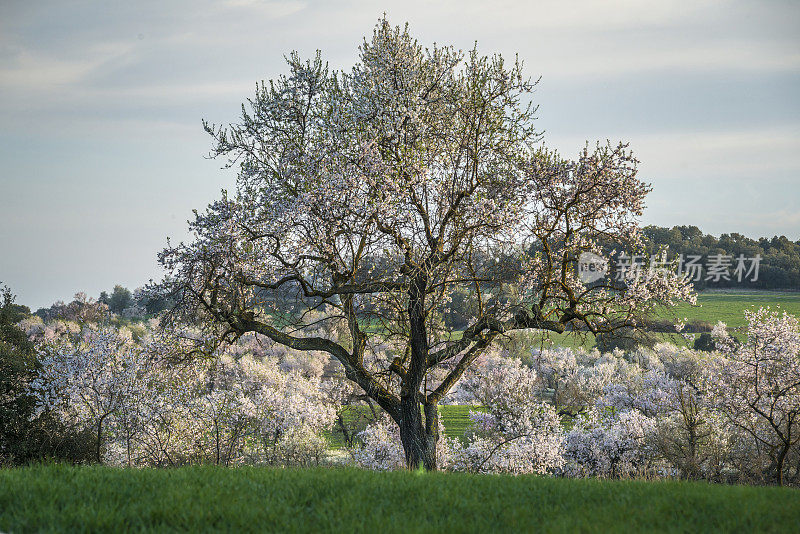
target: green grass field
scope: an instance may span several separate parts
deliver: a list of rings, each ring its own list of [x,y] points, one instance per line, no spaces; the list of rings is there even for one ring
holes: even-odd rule
[[[800,316],[800,293],[760,291],[726,291],[719,290],[702,292],[698,296],[699,308],[684,304],[675,307],[671,314],[679,318],[697,319],[715,323],[721,320],[731,327],[745,326],[744,310],[751,309],[756,309],[763,306],[769,306],[775,309],[784,310],[791,314]]]
[[[706,321],[713,325],[718,321],[722,321],[732,328],[747,326],[744,311],[769,306],[773,309],[787,312],[800,317],[800,292],[754,291],[722,290],[713,290],[698,293],[697,306],[682,304],[661,312],[661,317],[672,320],[681,319]],[[594,336],[590,334],[582,334],[583,337],[578,337],[573,334],[563,334],[549,333],[547,337],[553,345],[564,346],[575,348],[581,347],[590,348],[594,346]],[[675,334],[658,334],[663,339],[677,345],[685,345],[686,341],[682,336]]]
[[[470,410],[477,411],[483,411],[482,407],[472,406],[447,405],[439,407],[440,418],[445,429],[445,435],[448,437],[462,439],[466,431],[471,424],[469,417]]]
[[[437,473],[430,474],[403,472],[380,473],[348,469],[294,469],[198,467],[132,470],[97,467],[71,467],[61,465],[0,470],[0,532],[123,532],[127,531],[248,532],[548,532],[783,532],[795,530],[800,522],[800,491],[792,489],[710,485],[704,483],[583,480]]]
[[[438,407],[442,423],[445,428],[445,436],[462,439],[470,423],[469,410],[480,410],[480,407],[470,406],[443,405]],[[346,406],[341,413],[348,428],[353,428],[357,431],[363,430],[367,423],[372,420],[371,413],[367,406]],[[330,445],[330,449],[339,449],[345,446],[345,440],[343,434],[337,425],[331,430],[324,434]]]

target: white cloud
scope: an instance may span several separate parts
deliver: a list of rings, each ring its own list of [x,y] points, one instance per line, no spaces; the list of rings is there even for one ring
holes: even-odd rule
[[[256,10],[262,13],[270,15],[273,18],[280,18],[297,12],[303,9],[307,6],[307,2],[293,1],[292,0],[286,1],[250,0],[226,0],[220,4],[226,8],[244,8]]]
[[[712,175],[729,179],[762,179],[765,172],[780,173],[800,173],[800,124],[788,127],[726,131],[653,134],[637,138],[635,144],[638,153],[647,167],[656,168],[667,180],[670,173],[691,171],[695,175]]]
[[[752,180],[766,172],[786,174],[795,173],[800,176],[800,124],[786,126],[735,130],[687,131],[679,132],[655,132],[630,136],[615,135],[611,133],[600,141],[628,142],[640,162],[641,173],[657,173],[660,180],[684,179],[687,175],[704,176],[714,180]],[[550,133],[545,140],[546,145],[557,149],[565,156],[575,155],[588,139],[574,135],[564,136]],[[599,140],[590,138],[588,141],[592,144]]]
[[[56,89],[60,86],[78,83],[94,68],[102,61],[93,60],[62,60],[38,54],[26,50],[21,52],[15,57],[14,61],[0,67],[0,87],[6,90],[12,89],[23,90],[40,89],[51,90]]]

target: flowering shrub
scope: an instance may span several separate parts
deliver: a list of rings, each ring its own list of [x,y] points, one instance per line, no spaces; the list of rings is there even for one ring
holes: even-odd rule
[[[499,364],[485,368],[484,373],[471,377],[464,385],[464,389],[471,392],[475,403],[483,407],[483,411],[471,411],[470,416],[473,422],[473,430],[464,447],[456,446],[453,455],[453,469],[472,472],[538,473],[542,474],[554,471],[564,463],[561,454],[563,437],[558,416],[553,406],[540,399],[541,383],[536,371],[523,365],[520,360],[502,360]]]
[[[646,475],[653,464],[653,451],[649,442],[655,428],[653,419],[645,416],[636,409],[622,412],[593,409],[577,418],[573,428],[566,436],[565,444],[566,474],[573,476],[628,477]]]
[[[800,441],[800,326],[796,318],[786,313],[780,314],[766,307],[755,311],[746,311],[745,315],[749,323],[747,330],[747,341],[742,344],[729,335],[722,324],[714,328],[715,343],[722,354],[707,370],[705,384],[710,404],[724,416],[731,427],[744,434],[743,441],[751,443],[749,448],[763,453],[769,463],[759,470],[772,471],[775,482],[780,485],[784,483],[787,459]]]
[[[319,463],[328,444],[320,434],[332,425],[340,405],[322,389],[320,376],[307,376],[297,369],[285,373],[278,364],[243,355],[237,360],[222,352],[209,362],[199,361],[170,366],[163,357],[164,345],[157,340],[146,346],[137,345],[125,331],[106,328],[95,330],[87,328],[74,343],[62,336],[54,345],[43,345],[42,369],[32,384],[40,409],[56,410],[65,421],[74,426],[94,429],[96,440],[96,460],[114,463],[172,465],[189,462],[298,464]]]
[[[96,437],[96,460],[102,461],[101,452],[106,435],[111,427],[117,427],[118,433],[129,434],[136,423],[138,402],[141,397],[147,394],[147,382],[145,378],[150,362],[148,354],[114,330],[106,328],[95,331],[86,329],[74,344],[63,339],[43,353],[38,377],[31,384],[32,390],[36,392],[39,410],[57,411],[67,423],[92,428]]]
[[[363,441],[362,445],[351,450],[352,459],[356,465],[368,469],[381,470],[400,469],[405,467],[405,455],[400,440],[399,430],[396,424],[387,417],[383,417],[358,434],[359,438]]]

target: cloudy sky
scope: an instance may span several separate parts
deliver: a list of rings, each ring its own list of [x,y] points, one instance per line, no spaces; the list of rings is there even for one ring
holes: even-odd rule
[[[384,11],[394,25],[407,21],[422,43],[448,43],[468,49],[476,39],[482,52],[519,53],[531,77],[542,77],[536,96],[546,144],[574,155],[586,140],[628,140],[641,160],[641,176],[653,185],[644,222],[658,225],[695,224],[708,233],[739,232],[753,237],[779,235],[800,238],[800,1],[725,1],[687,0],[537,1],[408,1],[395,3],[233,0],[226,2],[38,2],[3,0],[0,4],[0,279],[12,287],[21,302],[39,308],[83,290],[94,296],[118,282],[133,288],[160,276],[155,257],[169,236],[181,240],[192,208],[202,208],[233,182],[232,175],[206,156],[212,144],[200,126],[202,117],[219,124],[236,120],[241,102],[251,95],[256,81],[274,77],[284,71],[283,55],[294,49],[307,56],[320,49],[333,68],[350,68],[356,57],[358,45]]]

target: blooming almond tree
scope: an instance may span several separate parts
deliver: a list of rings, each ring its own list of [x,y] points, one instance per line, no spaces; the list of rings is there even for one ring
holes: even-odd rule
[[[654,419],[649,418],[636,409],[623,412],[602,412],[595,407],[585,414],[580,415],[575,421],[574,426],[566,436],[565,445],[566,473],[571,476],[596,476],[613,478],[638,476],[645,475],[654,455],[648,442],[654,431]]]
[[[194,241],[165,248],[159,259],[169,274],[162,287],[176,304],[167,321],[202,323],[224,342],[254,332],[294,349],[326,352],[343,365],[345,375],[382,407],[399,428],[407,466],[437,469],[436,446],[439,439],[437,405],[496,337],[517,329],[609,331],[636,323],[637,315],[656,305],[693,297],[688,283],[667,272],[584,285],[575,268],[581,252],[601,252],[601,243],[617,242],[633,248],[640,242],[638,221],[649,186],[637,178],[636,160],[625,145],[584,148],[574,162],[538,146],[540,135],[534,128],[533,83],[524,75],[521,64],[438,46],[424,48],[405,30],[380,19],[371,39],[361,44],[359,62],[348,72],[330,72],[319,56],[306,62],[291,54],[288,75],[258,86],[255,97],[244,107],[240,123],[224,127],[205,124],[216,143],[213,153],[239,168],[235,194],[224,193],[191,223]],[[458,333],[447,329],[436,318],[436,310],[446,309],[455,291],[469,293],[476,312],[463,318],[468,327]],[[331,332],[345,325],[338,338],[309,333],[308,314],[325,307]]]
[[[785,460],[793,446],[800,442],[800,328],[797,318],[784,312],[780,315],[766,307],[753,312],[746,310],[745,315],[749,323],[746,342],[740,344],[721,328],[717,329],[716,346],[724,356],[710,368],[706,383],[716,408],[725,414],[730,424],[750,435],[754,441],[770,450],[777,484],[783,485]]]
[[[52,346],[43,346],[39,374],[30,387],[35,393],[38,407],[43,410],[57,410],[66,422],[93,429],[96,436],[96,460],[101,463],[104,438],[112,422],[128,437],[137,418],[139,400],[147,393],[147,381],[144,376],[151,367],[151,356],[112,328],[104,328],[97,331],[86,329],[75,343],[64,340]]]
[[[488,472],[500,472],[516,474],[531,473],[543,474],[552,472],[563,466],[562,450],[564,438],[558,415],[553,406],[539,400],[540,380],[535,371],[521,364],[520,360],[509,359],[496,366],[466,380],[465,389],[472,392],[474,401],[486,411],[469,413],[473,423],[471,435],[464,447],[452,446],[452,459],[453,469],[479,473]]]

